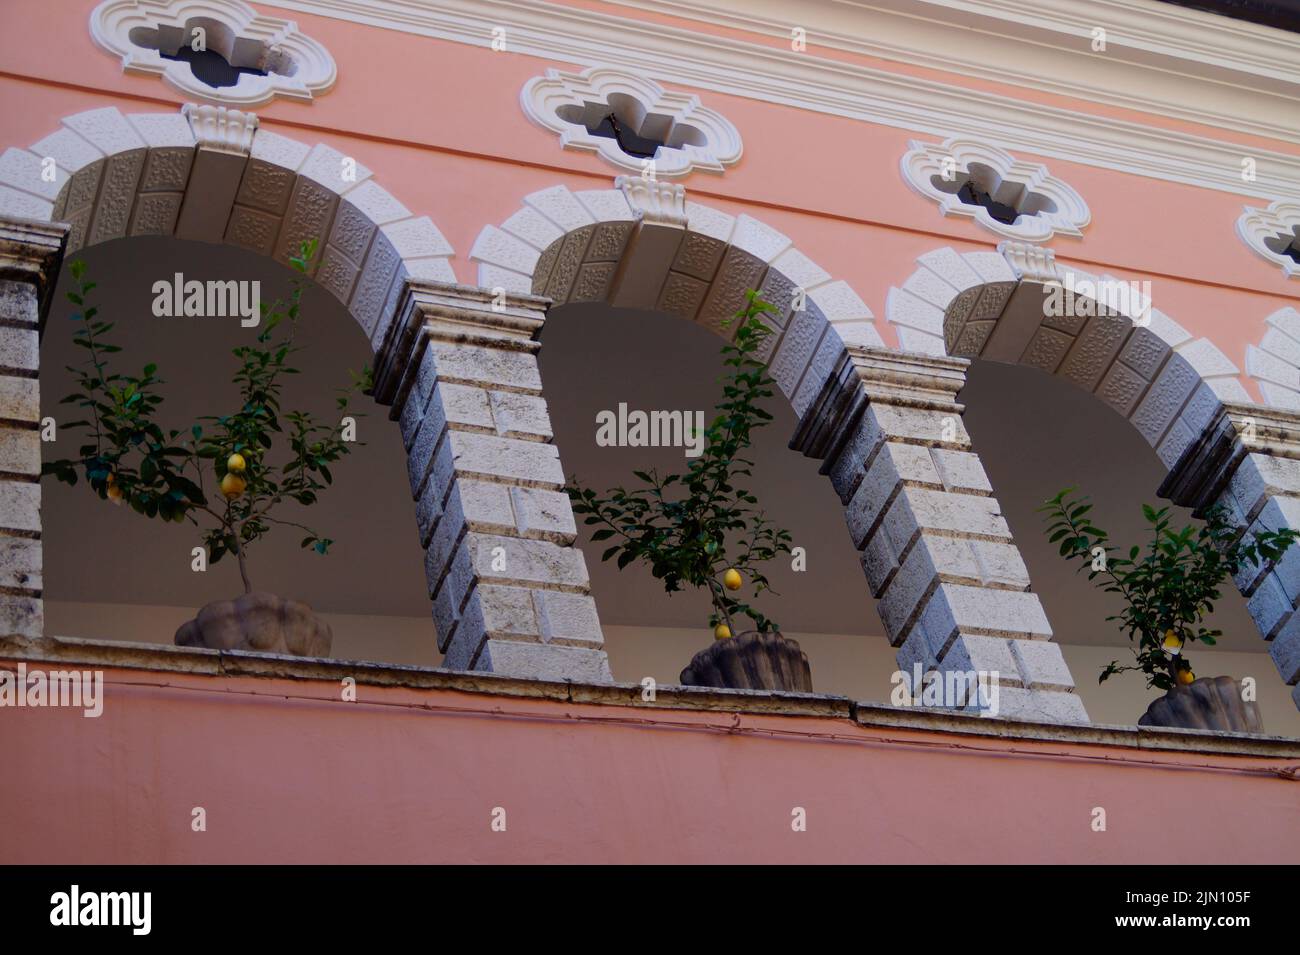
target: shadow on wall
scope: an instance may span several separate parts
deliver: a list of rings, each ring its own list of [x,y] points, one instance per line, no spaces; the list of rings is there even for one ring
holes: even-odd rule
[[[364,396],[357,402],[359,447],[333,469],[334,484],[310,510],[292,505],[276,515],[314,527],[335,541],[326,557],[300,548],[301,530],[281,526],[249,552],[250,574],[254,587],[302,600],[326,614],[421,618],[427,622],[429,645],[433,645],[432,625],[400,433],[383,408]],[[110,337],[125,350],[112,358],[114,365],[135,375],[146,362],[156,362],[166,383],[160,424],[183,429],[203,416],[228,413],[238,393],[230,379],[239,366],[230,349],[251,342],[257,330],[242,327],[239,317],[155,317],[153,283],[182,274],[185,279],[259,281],[262,302],[288,295],[292,272],[266,259],[232,247],[136,237],[79,252],[98,287],[92,294],[101,319],[117,322]],[[100,499],[81,482],[74,488],[47,478],[43,482],[45,597],[51,608],[49,633],[59,632],[58,604],[135,605],[194,609],[211,600],[232,597],[242,590],[236,565],[227,557],[200,574],[192,569],[192,550],[201,540],[194,525],[151,521]],[[311,285],[305,299],[296,364],[303,372],[286,383],[284,408],[305,407],[327,421],[336,420],[335,394],[349,382],[348,370],[369,362],[369,348],[362,330],[332,296]],[[64,423],[82,417],[78,408],[58,402],[74,385],[67,365],[84,361],[84,353],[72,344],[72,306],[64,296],[69,277],[66,265],[42,342],[42,413]],[[60,429],[57,441],[43,446],[43,459],[78,456],[85,432]],[[155,643],[156,633],[136,638]]]
[[[596,416],[600,412],[637,411],[702,412],[706,428],[721,394],[717,379],[722,372],[721,339],[694,323],[667,316],[592,303],[563,306],[551,313],[543,333],[541,370],[556,439],[567,477],[577,475],[583,484],[598,491],[635,481],[633,469],[683,472],[689,464],[683,448],[598,446]],[[772,520],[791,531],[794,545],[806,551],[807,571],[795,572],[787,555],[771,562],[769,575],[776,593],[759,596],[755,606],[792,632],[880,633],[880,623],[836,496],[828,480],[817,472],[820,463],[787,448],[798,422],[778,390],[765,404],[776,420],[754,432],[752,490]],[[591,542],[589,529],[580,524],[580,539],[603,625],[698,629],[700,648],[713,638],[708,622],[709,601],[703,592],[685,591],[668,595],[643,563],[621,570],[599,559],[608,544]]]

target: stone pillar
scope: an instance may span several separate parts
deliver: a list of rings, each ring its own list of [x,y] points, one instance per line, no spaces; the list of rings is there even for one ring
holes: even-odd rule
[[[1224,506],[1247,535],[1257,529],[1300,528],[1300,414],[1261,406],[1223,403],[1198,439],[1188,446],[1160,488],[1160,495],[1200,512],[1216,503]],[[1235,581],[1263,638],[1268,641],[1270,654],[1300,709],[1300,613],[1300,543],[1290,548],[1280,561],[1246,567]]]
[[[487,671],[528,678],[597,682],[612,680],[583,554],[575,545],[576,528],[541,386],[536,353],[548,299],[516,294],[495,298],[489,289],[408,281],[377,357],[375,397],[391,406],[408,450],[408,468],[440,650],[449,669]]]
[[[849,346],[818,397],[804,415],[790,447],[823,460],[822,473],[827,474],[846,509],[847,523],[901,668],[908,675],[919,662],[923,672],[978,671],[998,673],[998,716],[1066,722],[1087,722],[1087,716],[1037,596],[1030,591],[1029,576],[962,421],[963,407],[955,398],[965,381],[966,360]]]
[[[39,340],[66,243],[67,225],[11,219],[0,220],[0,633],[35,638],[43,634],[40,486],[41,458],[39,387]]]

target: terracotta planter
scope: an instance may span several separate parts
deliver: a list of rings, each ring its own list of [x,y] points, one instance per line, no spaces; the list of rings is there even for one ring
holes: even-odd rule
[[[795,640],[784,638],[781,634],[747,631],[735,637],[717,640],[709,647],[697,653],[679,677],[683,685],[744,689],[813,692],[810,670],[806,655]]]
[[[1138,722],[1140,726],[1156,726],[1236,732],[1260,733],[1264,731],[1257,703],[1243,701],[1240,682],[1230,676],[1197,678],[1188,686],[1176,686],[1151,704]]]
[[[175,645],[227,650],[247,650],[312,657],[327,657],[332,643],[332,630],[304,603],[265,593],[254,592],[231,600],[214,601],[201,608],[195,618],[182,625],[175,634]]]

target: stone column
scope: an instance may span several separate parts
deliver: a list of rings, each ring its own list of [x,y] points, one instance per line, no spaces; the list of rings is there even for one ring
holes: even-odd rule
[[[1160,495],[1200,512],[1216,503],[1224,506],[1247,535],[1257,529],[1300,528],[1300,414],[1261,406],[1223,403],[1198,439],[1189,445],[1159,489]],[[1300,709],[1300,613],[1300,543],[1290,548],[1280,561],[1246,567],[1235,581],[1262,636],[1268,641],[1270,654]]]
[[[836,370],[802,419],[790,446],[819,459],[845,507],[848,526],[892,645],[898,648],[899,668],[910,675],[919,662],[923,672],[980,671],[998,673],[998,716],[1066,722],[1087,722],[1087,716],[1037,596],[1030,591],[1029,576],[962,421],[963,407],[955,398],[965,381],[966,360],[854,347],[841,354]]]
[[[376,398],[390,404],[408,450],[408,466],[439,646],[449,669],[486,671],[530,678],[597,682],[612,680],[583,554],[575,545],[576,527],[540,384],[537,338],[550,300],[528,295],[500,295],[471,286],[408,282],[376,359]]]
[[[43,634],[42,569],[40,507],[41,449],[39,391],[39,340],[66,243],[67,225],[12,219],[0,220],[0,633],[35,638]]]

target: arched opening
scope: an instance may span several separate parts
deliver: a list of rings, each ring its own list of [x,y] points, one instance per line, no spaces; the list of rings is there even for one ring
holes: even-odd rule
[[[368,169],[322,143],[314,147],[258,128],[257,116],[221,107],[188,105],[179,113],[123,114],[109,107],[65,117],[59,130],[25,150],[10,149],[0,213],[54,224],[6,223],[6,246],[27,271],[16,270],[3,305],[16,342],[33,353],[9,373],[34,398],[24,379],[43,378],[42,396],[47,403],[67,394],[59,378],[66,361],[35,356],[38,317],[57,275],[61,240],[68,258],[87,257],[99,287],[100,318],[119,320],[113,334],[126,337],[135,370],[152,361],[182,387],[171,392],[172,427],[187,426],[197,414],[222,414],[210,393],[232,379],[218,370],[244,325],[237,317],[157,318],[150,315],[154,283],[186,274],[224,285],[265,286],[265,300],[287,297],[290,259],[311,243],[309,302],[321,318],[323,348],[308,354],[332,375],[330,383],[303,376],[303,402],[329,416],[334,386],[346,383],[330,359],[360,368],[387,344],[400,297],[411,283],[452,280],[451,248],[428,217],[417,217],[374,182]],[[67,497],[48,479],[53,499],[44,506],[58,554],[43,561],[47,594],[41,590],[42,524],[37,512],[41,448],[35,418],[5,423],[12,459],[3,509],[4,534],[20,543],[25,569],[8,599],[9,628],[32,637],[70,630],[151,642],[171,642],[176,614],[200,588],[209,601],[238,595],[196,587],[194,564],[168,562],[186,527],[156,524],[150,529],[87,510],[97,499]],[[368,577],[382,562],[362,560],[333,578],[300,568],[297,542],[276,534],[265,561],[290,597],[316,603],[326,616],[337,615],[342,635],[334,654],[408,663],[435,663],[426,589],[419,581],[418,537],[407,531],[409,569]],[[400,509],[410,527],[411,505],[382,491],[402,470],[405,456],[397,428],[363,395],[372,412],[357,440],[372,449],[338,470],[382,495],[370,522],[366,494],[338,495],[325,508],[360,551],[403,555],[403,543],[386,544]],[[56,356],[67,344],[62,298],[55,297]],[[201,574],[205,581],[221,579],[226,568],[215,565]],[[55,429],[66,413],[43,406]],[[121,613],[102,610],[129,593]],[[92,548],[78,542],[83,531],[97,538]],[[47,630],[43,603],[51,601],[52,619]],[[364,461],[386,472],[369,476]],[[77,449],[47,456],[77,458]],[[400,593],[381,593],[395,581]]]
[[[311,508],[290,504],[275,511],[278,518],[315,527],[334,541],[325,556],[300,547],[301,530],[288,526],[276,527],[247,554],[254,589],[306,602],[332,627],[335,658],[432,665],[437,661],[418,540],[413,525],[400,433],[381,406],[367,396],[353,399],[351,414],[358,414],[357,450],[332,466],[334,483]],[[208,601],[233,598],[243,591],[238,568],[229,556],[196,573],[191,549],[202,542],[196,526],[149,520],[89,493],[84,478],[73,488],[46,477],[42,487],[46,635],[170,644],[177,628]],[[237,404],[235,347],[250,344],[257,329],[243,327],[239,317],[156,317],[152,285],[181,273],[186,280],[256,282],[263,301],[288,298],[293,272],[268,259],[236,248],[157,237],[114,240],[75,253],[98,286],[92,294],[101,319],[116,323],[108,337],[124,351],[109,358],[115,370],[136,373],[146,363],[155,363],[166,382],[160,424],[184,430],[204,417],[231,413]],[[372,361],[364,332],[335,298],[309,281],[294,364],[302,373],[286,380],[283,409],[304,409],[330,421],[336,392],[349,383],[348,372]],[[63,423],[82,416],[80,409],[59,402],[75,385],[68,366],[83,363],[85,353],[73,344],[72,304],[63,297],[71,277],[66,262],[41,343],[41,413]],[[59,428],[56,441],[41,444],[44,459],[76,458],[87,433]],[[215,495],[215,475],[208,474],[207,491]]]
[[[1119,543],[1146,546],[1150,537],[1139,506],[1144,503],[1164,505],[1154,493],[1168,470],[1141,435],[1105,404],[1080,389],[1030,367],[976,359],[960,397],[967,409],[964,417],[1052,626],[1077,685],[1077,690],[1094,722],[1132,725],[1160,691],[1148,690],[1140,673],[1121,674],[1099,684],[1098,675],[1111,660],[1132,664],[1127,637],[1109,617],[1121,607],[1118,596],[1104,593],[1059,556],[1056,545],[1048,543],[1038,505],[1066,486],[1077,486],[1094,500],[1093,518]],[[1214,649],[1198,644],[1189,651],[1197,674],[1254,678],[1266,730],[1272,734],[1300,737],[1300,718],[1248,612],[1246,600],[1228,580],[1209,626],[1222,629],[1223,635]],[[1175,527],[1193,522],[1189,509],[1175,507]]]
[[[624,406],[630,411],[700,411],[708,423],[721,393],[717,379],[723,372],[720,339],[701,326],[660,313],[616,308],[604,303],[578,303],[552,309],[543,332],[540,365],[554,432],[566,473],[596,491],[636,482],[632,471],[656,468],[662,473],[681,472],[687,465],[684,448],[598,446],[596,414]],[[805,549],[808,569],[797,572],[786,555],[766,567],[776,593],[759,596],[754,605],[777,622],[808,653],[816,692],[887,701],[896,665],[844,523],[842,506],[813,461],[787,447],[797,421],[788,403],[777,394],[765,403],[775,420],[755,432],[753,481],[747,483],[770,518],[793,534],[794,544]],[[648,676],[661,683],[673,684],[693,654],[711,643],[708,597],[701,591],[687,590],[669,595],[643,564],[621,570],[599,558],[608,543],[591,541],[592,528],[579,523],[579,545],[584,552],[614,677],[621,682],[638,682]]]
[[[994,252],[959,253],[943,248],[920,257],[918,271],[889,295],[889,315],[906,346],[934,355],[954,355],[981,361],[1023,366],[1051,376],[1111,415],[1126,419],[1136,450],[1128,456],[1140,461],[1154,453],[1159,464],[1147,490],[1138,489],[1136,500],[1154,502],[1158,493],[1199,509],[1223,503],[1235,524],[1246,529],[1290,525],[1279,501],[1295,495],[1287,456],[1272,457],[1277,448],[1249,436],[1253,418],[1271,412],[1255,404],[1237,380],[1238,368],[1207,339],[1197,339],[1152,305],[1150,284],[1094,275],[1056,262],[1053,251],[1010,241]],[[1295,606],[1289,587],[1291,555],[1277,565],[1254,568],[1234,582],[1249,599],[1246,604],[1255,632],[1272,642],[1266,646],[1284,680],[1292,685],[1300,672],[1295,663],[1295,638],[1286,628]],[[1082,428],[1079,445],[1090,448],[1091,432]],[[1269,434],[1284,434],[1284,423],[1265,427]],[[1240,616],[1223,629],[1242,630]],[[1260,670],[1262,656],[1246,665]],[[1061,486],[1081,483],[1067,477]]]

